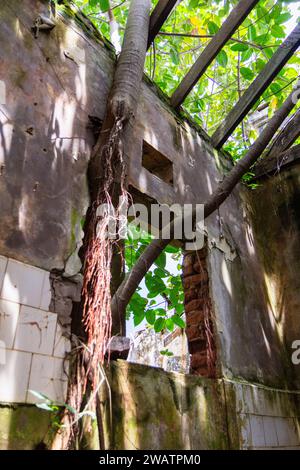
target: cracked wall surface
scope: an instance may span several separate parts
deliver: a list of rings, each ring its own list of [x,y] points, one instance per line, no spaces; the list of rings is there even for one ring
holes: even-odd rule
[[[88,204],[87,167],[95,136],[90,123],[102,120],[115,64],[114,52],[91,27],[87,26],[74,14],[70,16],[64,9],[59,11],[54,28],[35,37],[32,27],[38,14],[48,14],[48,1],[25,0],[20,8],[20,2],[7,0],[2,3],[0,34],[1,49],[0,80],[3,84],[1,95],[5,95],[0,106],[0,162],[1,166],[0,187],[0,255],[51,272],[52,292],[57,294],[52,298],[51,310],[63,324],[69,326],[71,306],[79,299],[81,265],[77,254],[82,238],[82,225]],[[206,228],[208,243],[207,267],[216,334],[217,358],[221,374],[231,378],[239,377],[271,385],[291,387],[299,380],[299,369],[292,364],[289,358],[289,345],[282,335],[281,317],[275,318],[270,308],[267,274],[262,259],[260,244],[265,228],[263,217],[264,206],[258,194],[256,202],[250,198],[249,190],[240,185],[224,203],[218,212],[207,219]],[[143,83],[134,136],[128,146],[130,185],[139,196],[164,203],[204,202],[230,167],[229,160],[212,148],[205,133],[171,110],[165,97],[145,78]],[[173,184],[166,183],[142,166],[143,140],[173,163]],[[298,322],[294,321],[294,332],[287,335],[289,339],[300,334]],[[289,260],[297,274],[297,267],[292,251]],[[274,239],[278,239],[280,227],[275,226]],[[295,294],[290,290],[290,305]],[[277,217],[275,209],[270,216]],[[285,224],[289,224],[292,218],[287,218]],[[278,254],[272,252],[275,261]]]

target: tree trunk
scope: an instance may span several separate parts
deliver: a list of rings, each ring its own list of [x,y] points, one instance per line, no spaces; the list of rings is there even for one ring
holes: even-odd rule
[[[83,411],[84,403],[88,403],[88,409],[97,411],[98,426],[101,430],[101,425],[97,401],[99,377],[99,366],[104,360],[111,334],[111,288],[115,288],[111,282],[111,265],[114,253],[118,252],[118,239],[112,240],[105,237],[110,217],[108,213],[98,214],[98,208],[103,204],[115,210],[117,221],[120,213],[119,196],[127,197],[126,178],[126,166],[124,146],[130,137],[138,103],[147,47],[150,11],[150,0],[131,0],[122,49],[117,63],[112,86],[108,99],[106,113],[99,137],[93,150],[88,173],[91,203],[88,210],[84,229],[85,233],[81,255],[83,262],[82,321],[86,331],[86,338],[80,338],[84,345],[80,346],[75,333],[73,346],[75,358],[73,372],[69,379],[68,404],[78,412]],[[76,440],[79,431],[78,423],[68,428],[70,440]],[[64,423],[74,422],[74,415],[70,415],[66,409]],[[118,329],[123,320],[117,313],[113,321]]]
[[[121,243],[117,240],[108,240],[102,245],[106,259],[100,267],[99,260],[103,254],[100,245],[95,245],[96,232],[99,228],[99,222],[105,224],[107,220],[101,221],[96,212],[98,207],[102,204],[112,204],[116,212],[116,219],[118,218],[119,200],[121,196],[126,199],[127,194],[126,181],[126,167],[124,146],[130,137],[138,103],[147,47],[150,11],[150,0],[132,0],[130,7],[121,53],[118,60],[111,90],[109,95],[106,113],[99,137],[94,149],[89,168],[89,178],[91,201],[86,224],[83,254],[84,266],[84,281],[83,296],[85,300],[85,310],[84,315],[89,329],[89,315],[96,315],[99,308],[99,302],[105,306],[101,316],[111,317],[109,298],[111,288],[114,293],[116,286],[111,281],[111,275],[107,271],[114,259],[113,267],[121,267],[120,259]],[[112,320],[114,334],[121,333],[124,326],[123,318],[117,314]],[[98,280],[106,274],[107,278],[106,284],[99,284]],[[106,325],[106,335],[109,340],[111,325]],[[104,343],[102,353],[102,359],[106,347]],[[100,289],[105,297],[99,297]],[[89,335],[94,335],[92,330]]]

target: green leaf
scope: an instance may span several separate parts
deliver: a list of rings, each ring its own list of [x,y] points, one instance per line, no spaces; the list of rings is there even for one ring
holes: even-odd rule
[[[265,55],[270,59],[273,55],[274,53],[274,49],[270,47],[269,48],[265,48],[264,51]]]
[[[76,415],[77,413],[76,409],[67,404],[64,404],[65,408],[67,408],[72,414]]]
[[[149,293],[158,295],[164,291],[166,287],[162,279],[157,276],[151,274],[153,273],[150,272],[149,271],[145,277],[145,283]]]
[[[151,292],[150,290],[147,295],[147,299],[152,299],[156,298],[159,294],[155,291]]]
[[[275,24],[271,27],[271,32],[274,37],[277,38],[285,38],[285,32],[283,28],[279,25]]]
[[[188,9],[193,9],[197,7],[199,3],[199,0],[190,0],[190,1],[188,5]]]
[[[227,66],[228,62],[228,57],[225,51],[223,50],[222,49],[218,55],[217,55],[216,59],[219,65],[225,68]]]
[[[179,65],[180,61],[180,57],[178,52],[176,48],[173,46],[172,48],[171,46],[170,52],[170,56],[172,61],[175,65]]]
[[[161,318],[157,318],[154,324],[154,328],[155,332],[159,332],[162,331],[165,326],[165,319],[160,317]]]
[[[155,315],[158,316],[164,316],[166,315],[166,311],[165,310],[161,308],[156,308],[158,309],[154,309]]]
[[[134,317],[133,322],[134,320],[134,326],[138,326],[144,319],[145,317],[145,313],[144,311],[134,312]]]
[[[47,404],[48,403],[36,403],[36,406],[41,409],[48,411],[53,411],[53,410],[52,406]]]
[[[259,72],[265,67],[266,63],[265,61],[260,58],[258,58],[255,63],[255,69],[258,73]]]
[[[237,43],[232,46],[231,45],[231,50],[233,51],[237,51],[241,52],[245,51],[249,49],[249,46],[247,44]]]
[[[246,67],[241,67],[240,70],[242,76],[247,80],[252,80],[254,77],[254,73],[250,68]]]
[[[137,314],[141,311],[144,311],[148,302],[141,295],[136,292],[135,292],[132,297],[129,304],[130,309],[133,313],[134,314],[138,313]]]
[[[160,268],[156,268],[153,272],[155,276],[157,276],[161,278],[164,278],[170,275],[170,273],[169,272],[165,270]]]
[[[147,322],[151,325],[154,325],[156,319],[155,310],[151,309],[153,310],[150,310],[146,311],[146,316],[145,314]]]
[[[273,94],[278,94],[276,93],[280,92],[281,88],[279,84],[277,82],[273,82],[270,86],[270,90],[271,90]]]
[[[89,5],[92,7],[97,7],[99,4],[101,11],[105,12],[108,11],[109,7],[109,0],[89,0]]]
[[[248,36],[249,40],[253,42],[253,40],[254,42],[257,35],[256,30],[254,25],[250,25],[248,29]]]
[[[49,403],[51,403],[51,400],[45,395],[41,393],[31,389],[28,390],[28,391],[37,398],[41,399]]]
[[[179,252],[179,248],[177,248],[171,245],[167,245],[167,247],[163,250],[167,253],[171,253],[174,254]]]
[[[174,323],[175,324],[181,328],[185,328],[186,325],[184,321],[181,317],[177,315],[173,315],[172,318],[172,319]]]
[[[241,61],[244,62],[249,60],[252,55],[254,51],[252,48],[250,48],[247,50],[242,52],[241,55]]]
[[[99,0],[100,7],[102,12],[105,12],[109,10],[109,0]]]
[[[172,319],[173,318],[168,318],[165,323],[166,325],[166,327],[171,333],[174,329],[174,323]]]
[[[181,303],[175,306],[176,314],[181,315],[184,311],[184,307],[183,303]]]
[[[160,353],[162,355],[168,356],[170,357],[174,355],[172,352],[167,349],[163,350],[161,350]]]
[[[166,253],[164,252],[162,252],[156,260],[154,264],[159,267],[159,268],[164,269],[166,265]]]
[[[292,15],[291,14],[287,12],[288,13],[283,13],[278,16],[277,15],[276,22],[277,24],[281,24],[286,22],[287,21],[292,18]]]
[[[213,35],[217,33],[219,29],[218,25],[212,21],[209,21],[208,23],[208,27],[209,33]]]

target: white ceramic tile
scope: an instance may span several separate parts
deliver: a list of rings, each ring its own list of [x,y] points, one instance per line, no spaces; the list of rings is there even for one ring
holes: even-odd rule
[[[44,274],[43,286],[42,289],[40,306],[39,307],[43,310],[44,310],[48,311],[51,300],[51,295],[50,278],[49,273],[46,271]]]
[[[16,303],[7,301],[0,299],[0,340],[4,343],[6,348],[12,348],[16,331],[19,313],[20,305]]]
[[[53,356],[63,358],[65,358],[67,353],[70,352],[71,348],[70,340],[64,336],[62,334],[62,329],[58,322],[57,324],[56,335],[55,334],[54,349]]]
[[[299,445],[299,439],[297,434],[297,430],[293,418],[276,418],[276,422],[275,423],[278,440],[280,446],[295,446]]]
[[[25,306],[21,306],[19,318],[14,345],[14,349],[50,355],[53,353],[54,342],[56,327],[57,315],[53,313]]]
[[[39,307],[41,302],[42,289],[45,275],[45,271],[17,261],[9,259],[3,283],[1,295],[3,299],[12,301],[34,307]]]
[[[19,351],[5,350],[6,362],[5,366],[0,364],[0,402],[12,402],[25,403],[29,379],[30,367],[32,354]]]
[[[276,417],[267,417],[263,416],[263,421],[265,440],[266,446],[270,447],[274,447],[278,446],[278,443],[276,431],[276,427],[275,422],[276,424]]]
[[[1,291],[1,290],[4,278],[6,268],[8,259],[0,255],[0,293]]]
[[[67,383],[67,372],[66,367],[68,366],[68,362],[62,359],[34,354],[33,357],[29,385],[29,390],[33,390],[41,393],[45,395],[50,399],[57,402],[64,403],[66,399]],[[28,390],[27,399],[27,403],[35,403],[43,401],[32,395]]]
[[[254,447],[265,447],[264,429],[263,424],[263,417],[261,416],[249,415],[250,420],[252,443]]]

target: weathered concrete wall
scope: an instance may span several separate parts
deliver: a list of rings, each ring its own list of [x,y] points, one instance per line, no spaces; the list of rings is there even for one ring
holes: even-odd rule
[[[54,424],[55,416],[34,406],[24,405],[0,405],[0,450],[43,450],[49,446],[56,431]]]
[[[107,372],[111,393],[111,403],[107,389],[103,385],[101,401],[104,419],[105,440],[107,448],[120,450],[127,449],[195,450],[208,449],[268,449],[272,448],[293,449],[300,449],[300,413],[299,408],[300,392],[274,389],[244,382],[210,379],[164,371],[162,369],[120,361],[111,363]],[[0,409],[0,449],[27,449],[46,448],[50,446],[59,425],[58,415],[29,405],[9,405],[1,404]],[[110,404],[112,411],[112,433],[110,429]]]
[[[247,197],[249,212],[249,216],[251,220],[263,278],[262,282],[264,287],[268,311],[273,324],[277,325],[280,342],[285,346],[287,353],[287,369],[290,374],[290,381],[296,389],[300,387],[300,365],[295,365],[290,369],[293,341],[300,339],[300,245],[300,167],[298,163],[294,167],[286,168],[278,174],[259,182],[260,186]],[[274,345],[270,344],[270,355]]]
[[[0,103],[1,132],[0,157],[1,172],[0,181],[0,254],[49,271],[55,269],[72,276],[81,269],[76,253],[82,237],[81,225],[88,203],[86,172],[94,137],[88,126],[90,114],[103,119],[107,95],[111,82],[115,61],[114,53],[89,26],[59,14],[56,27],[49,33],[42,32],[35,38],[31,28],[38,13],[48,13],[48,1],[28,0],[21,2],[4,0],[1,5],[0,43],[1,47],[0,77],[5,89],[4,103]],[[228,377],[240,377],[280,387],[291,387],[299,371],[289,361],[287,345],[282,339],[281,324],[274,317],[268,298],[259,245],[265,225],[264,215],[260,215],[261,227],[253,232],[251,214],[252,203],[263,214],[263,202],[258,194],[256,204],[247,197],[248,191],[237,188],[220,209],[219,216],[212,215],[207,222],[209,251],[207,262],[214,319],[220,372]],[[128,151],[130,183],[140,193],[164,203],[181,202],[203,202],[216,186],[221,175],[217,168],[226,161],[210,147],[207,137],[170,110],[167,104],[145,79],[135,129],[135,136]],[[143,140],[162,153],[173,163],[173,185],[162,181],[142,166],[142,146]],[[295,290],[290,287],[288,305],[294,305],[289,314],[293,319],[293,335],[300,334],[296,320],[297,300]],[[297,277],[298,264],[292,264],[294,271],[293,279]],[[281,269],[281,265],[274,262],[272,269]],[[59,304],[54,313],[61,314]],[[292,263],[293,253],[290,245],[290,259]]]
[[[162,332],[158,334],[153,329],[147,328],[136,333],[132,339],[130,351],[127,360],[130,362],[147,365],[155,367],[159,367],[167,371],[171,371],[185,373],[189,373],[190,369],[190,354],[188,350],[188,346],[187,337],[184,330],[180,328],[176,328],[171,332]],[[171,356],[160,354],[164,350],[168,350],[168,352],[172,354]]]
[[[129,364],[123,361],[111,364],[108,374],[112,393],[113,425],[113,439],[110,446],[115,449],[244,449],[261,448],[300,448],[299,393],[283,391],[241,382],[210,379],[164,371],[160,369],[139,365]],[[108,410],[108,401],[104,409]],[[106,417],[109,423],[108,413]]]
[[[121,361],[111,364],[108,374],[112,393],[113,429],[111,447],[115,449],[235,449],[268,448],[300,448],[299,393],[283,391],[241,382],[210,379],[164,371],[158,368],[131,364]],[[109,422],[108,403],[107,398],[105,404],[107,422]]]

